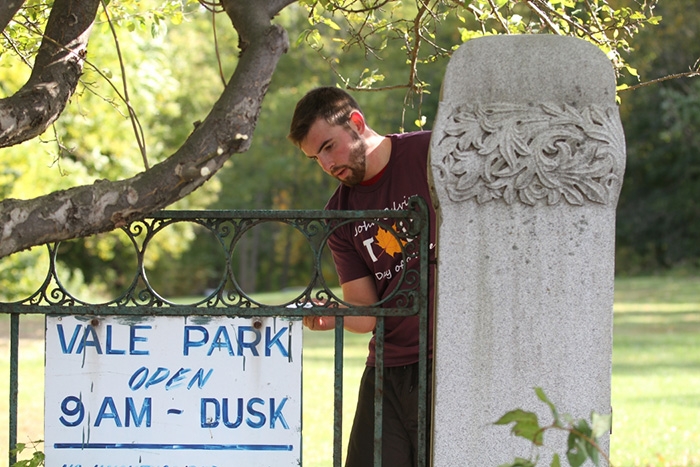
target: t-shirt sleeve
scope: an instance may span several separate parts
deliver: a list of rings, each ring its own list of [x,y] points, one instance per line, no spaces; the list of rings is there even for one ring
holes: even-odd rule
[[[329,237],[328,244],[332,254],[339,279],[341,285],[347,282],[364,277],[373,275],[367,266],[363,259],[357,251],[351,240],[348,239],[345,230],[349,226],[345,225],[334,231]]]

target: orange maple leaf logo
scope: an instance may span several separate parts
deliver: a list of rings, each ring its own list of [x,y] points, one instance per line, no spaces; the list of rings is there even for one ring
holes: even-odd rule
[[[401,238],[399,244],[399,239],[394,234],[387,230],[383,229],[379,226],[378,232],[375,238],[379,247],[381,247],[385,252],[393,257],[397,253],[401,253],[402,249],[402,245],[406,245],[407,241]],[[393,230],[395,231],[397,225],[393,225]]]

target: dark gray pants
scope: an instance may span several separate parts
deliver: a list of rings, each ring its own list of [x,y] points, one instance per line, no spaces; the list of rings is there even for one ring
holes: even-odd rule
[[[382,428],[382,467],[412,467],[416,465],[417,440],[418,374],[418,363],[406,366],[385,368]],[[375,367],[365,367],[360,384],[357,407],[348,446],[346,467],[372,467],[374,463],[374,403]],[[429,360],[428,373],[428,395],[430,396],[432,388],[431,382],[432,366]],[[432,405],[428,404],[428,412]],[[430,429],[428,424],[428,434]]]

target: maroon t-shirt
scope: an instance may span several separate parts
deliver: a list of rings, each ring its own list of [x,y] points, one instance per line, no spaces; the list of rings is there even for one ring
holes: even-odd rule
[[[409,198],[417,195],[425,199],[430,209],[431,219],[429,301],[430,336],[432,336],[434,275],[435,216],[430,197],[427,174],[427,161],[431,132],[424,132],[390,135],[392,145],[390,159],[381,177],[374,184],[349,187],[341,184],[325,206],[330,210],[367,210],[371,209],[392,210],[406,209]],[[384,236],[378,225],[368,220],[346,225],[336,230],[329,240],[329,246],[332,252],[341,284],[367,276],[372,276],[380,299],[385,297],[402,281],[402,268],[403,254],[396,249],[395,237]],[[418,316],[405,317],[389,317],[385,318],[384,365],[388,367],[408,365],[418,361]],[[375,366],[375,348],[373,335],[369,347],[368,366]],[[417,270],[419,261],[412,258],[405,267]],[[429,349],[432,349],[432,338],[429,342]],[[384,306],[393,306],[389,302]]]

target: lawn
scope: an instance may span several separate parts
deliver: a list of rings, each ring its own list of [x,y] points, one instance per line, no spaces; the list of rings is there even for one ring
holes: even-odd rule
[[[612,403],[614,409],[611,459],[616,467],[681,467],[700,466],[700,278],[623,278],[616,281],[614,330]],[[303,463],[305,467],[326,467],[331,465],[333,429],[333,333],[307,332],[304,336],[304,418]],[[19,442],[43,438],[43,357],[42,322],[34,317],[23,317],[20,371]],[[355,392],[366,354],[366,336],[346,334],[345,358],[343,435],[347,438],[356,396]],[[0,317],[0,371],[7,375],[9,371],[7,333],[9,318]],[[8,389],[6,384],[0,386],[0,425],[6,433]],[[7,466],[6,441],[6,436],[0,442],[0,467]]]
[[[631,278],[617,280],[614,317],[613,380],[612,388],[613,432],[611,439],[611,458],[615,466],[661,466],[665,467],[700,466],[700,278]]]

